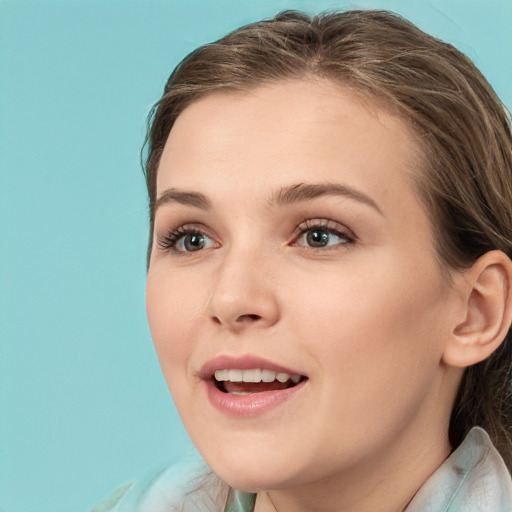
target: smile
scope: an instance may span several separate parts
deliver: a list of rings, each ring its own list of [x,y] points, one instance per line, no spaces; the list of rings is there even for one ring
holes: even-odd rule
[[[308,381],[307,377],[265,361],[250,356],[236,359],[221,357],[209,362],[203,369],[202,374],[203,381],[206,385],[208,398],[213,405],[222,412],[230,416],[243,417],[254,416],[262,414],[284,402],[290,400]],[[269,366],[274,368],[269,370]]]
[[[256,368],[247,370],[235,369],[216,370],[214,374],[214,380],[217,387],[220,391],[234,395],[243,396],[270,391],[277,391],[289,388],[299,383],[302,377],[296,374],[292,375],[288,373]]]

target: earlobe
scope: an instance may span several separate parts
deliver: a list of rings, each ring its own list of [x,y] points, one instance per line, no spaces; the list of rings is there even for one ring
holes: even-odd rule
[[[465,296],[463,320],[454,325],[451,336],[446,345],[443,354],[443,362],[448,365],[458,367],[467,367],[482,361],[492,354],[501,344],[507,333],[512,321],[512,262],[503,252],[495,250],[482,255],[470,268],[464,272],[464,292]]]

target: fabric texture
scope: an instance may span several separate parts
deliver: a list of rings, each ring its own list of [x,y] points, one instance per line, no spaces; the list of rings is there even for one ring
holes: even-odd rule
[[[504,462],[483,429],[475,427],[469,433],[464,441],[446,460],[425,483],[411,501],[405,512],[512,512],[512,479]],[[106,500],[93,508],[91,512],[253,512],[256,495],[230,489],[204,467],[198,468],[197,464],[181,464],[167,469],[146,481],[126,485],[116,491]]]

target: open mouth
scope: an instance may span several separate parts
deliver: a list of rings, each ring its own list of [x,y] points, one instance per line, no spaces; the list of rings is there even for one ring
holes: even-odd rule
[[[220,391],[234,395],[248,395],[270,391],[278,391],[287,389],[295,386],[308,378],[305,376],[263,369],[255,368],[246,370],[236,369],[232,369],[216,370],[212,378],[215,385]]]

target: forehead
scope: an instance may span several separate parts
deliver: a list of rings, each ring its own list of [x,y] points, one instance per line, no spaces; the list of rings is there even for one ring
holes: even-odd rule
[[[408,175],[418,167],[417,148],[412,132],[402,119],[380,105],[327,80],[316,79],[282,81],[246,92],[217,92],[204,97],[188,106],[177,119],[165,146],[160,163],[157,184],[158,192],[173,186],[203,190],[214,180],[218,188],[224,183],[229,189],[235,177],[239,187],[247,184],[256,192],[261,184],[273,184],[277,187],[287,185],[291,182],[347,181],[379,196],[395,194],[403,183],[413,186]]]

